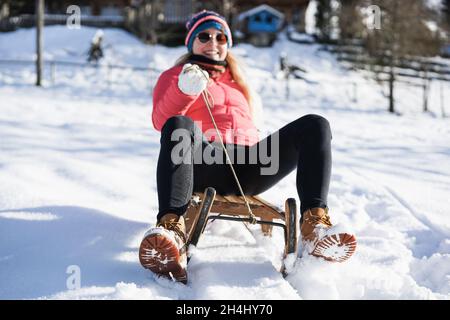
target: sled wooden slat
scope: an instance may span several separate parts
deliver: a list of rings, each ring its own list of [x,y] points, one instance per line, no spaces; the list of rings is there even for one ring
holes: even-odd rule
[[[243,197],[235,195],[229,195],[223,196],[219,194],[216,194],[214,202],[210,212],[221,214],[225,214],[233,216],[248,216],[248,210]],[[275,219],[279,219],[284,221],[285,215],[284,211],[257,196],[246,196],[254,215],[266,221],[272,221]],[[186,215],[185,216],[186,224],[188,232],[190,231],[191,225],[195,220],[195,215],[196,211],[193,206],[190,206]],[[271,225],[262,225],[263,234],[270,235],[271,233]],[[192,198],[202,198],[203,193],[195,192]]]
[[[245,203],[242,198],[242,197],[237,196],[233,195],[228,195],[223,197],[228,201],[234,203],[232,202],[240,204],[245,204]],[[248,201],[251,203],[252,203],[249,199]]]
[[[184,216],[186,229],[186,234],[190,235],[192,232],[193,227],[195,224],[196,218],[197,216],[198,206],[190,205],[187,210]]]
[[[242,196],[233,195],[230,195],[223,197],[230,202],[238,203],[240,204],[244,204],[245,206],[245,202]],[[250,205],[260,206],[264,204],[263,203],[259,201],[253,196],[246,196],[246,198]]]
[[[281,220],[282,219],[284,218],[284,213],[281,208],[279,208],[268,202],[258,196],[254,196],[251,198],[255,201],[256,201],[262,205],[266,206],[268,209],[272,211],[275,215],[279,215]]]
[[[235,195],[225,195],[216,194],[214,188],[207,188],[204,194],[199,192],[194,193],[187,211],[185,215],[186,230],[188,235],[188,242],[192,239],[192,244],[196,244],[200,235],[196,230],[201,230],[196,225],[205,227],[208,220],[203,218],[206,216],[199,214],[202,212],[207,214],[212,213],[221,217],[230,216],[245,218],[249,216],[248,209],[243,197]],[[290,198],[286,200],[284,209],[282,209],[261,198],[262,197],[247,195],[246,198],[253,214],[260,224],[263,234],[270,237],[272,234],[273,225],[262,222],[273,222],[278,219],[277,223],[284,225],[285,235],[285,248],[284,257],[291,253],[297,252],[297,241],[298,229],[295,199]],[[211,189],[215,193],[209,201],[205,200],[209,211],[201,210],[204,207],[203,200],[198,201],[198,199],[206,199],[207,190],[211,195]],[[286,272],[283,261],[283,265],[280,271],[286,276]],[[204,224],[199,222],[200,220],[204,221]],[[204,217],[201,219],[197,218],[200,216]]]
[[[244,204],[228,203],[222,203],[214,203],[213,208],[212,206],[211,212],[219,213],[224,214],[235,216],[248,216],[247,208]],[[261,206],[251,205],[251,208],[254,215],[264,220],[272,221],[274,217],[272,213],[271,213],[265,208]]]
[[[223,196],[219,194],[216,194],[215,201],[226,202],[228,202],[228,200]],[[197,194],[196,192],[195,194]],[[199,194],[201,194],[200,192]]]

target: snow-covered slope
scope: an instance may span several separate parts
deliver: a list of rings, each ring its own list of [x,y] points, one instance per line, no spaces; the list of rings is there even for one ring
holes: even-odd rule
[[[133,66],[150,66],[161,70],[170,66],[185,49],[144,45],[121,30],[104,30],[107,44],[106,59],[98,69],[78,69],[58,72],[54,84],[46,74],[45,88],[34,88],[32,65],[0,65],[0,298],[125,299],[450,299],[450,220],[447,211],[450,206],[450,121],[440,118],[440,85],[432,86],[431,114],[421,114],[421,91],[401,86],[397,93],[398,108],[404,115],[400,117],[385,113],[386,102],[381,89],[376,83],[341,68],[332,56],[315,45],[294,44],[282,39],[269,49],[257,49],[247,45],[240,45],[233,49],[247,64],[249,77],[263,99],[265,110],[265,130],[269,133],[305,114],[318,113],[329,119],[333,132],[333,171],[329,201],[331,220],[354,229],[358,239],[357,253],[345,264],[332,264],[310,257],[298,259],[285,280],[278,272],[283,243],[281,231],[276,229],[271,239],[263,237],[256,227],[252,236],[242,224],[218,221],[209,225],[189,265],[189,282],[187,286],[156,278],[138,264],[137,251],[142,234],[155,220],[157,208],[156,181],[156,164],[159,148],[159,133],[152,129],[150,87],[156,76],[132,71],[109,74],[111,82],[105,85],[104,66],[108,63]],[[95,29],[70,30],[63,27],[46,27],[46,59],[81,61]],[[0,59],[30,59],[33,55],[33,29],[0,34]],[[307,81],[290,79],[288,100],[285,82],[274,77],[278,54],[285,51],[290,61],[308,70]],[[287,197],[297,197],[294,172],[262,196],[281,206]],[[80,289],[72,289],[73,270],[80,270]],[[444,98],[450,95],[448,84],[444,89]]]

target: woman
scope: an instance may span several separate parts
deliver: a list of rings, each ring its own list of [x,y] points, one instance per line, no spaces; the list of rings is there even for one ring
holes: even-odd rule
[[[143,266],[158,274],[186,283],[187,279],[186,262],[186,237],[183,217],[193,192],[201,191],[210,186],[215,188],[219,194],[241,194],[229,165],[223,161],[209,161],[213,159],[224,159],[224,152],[218,138],[206,102],[210,104],[213,117],[228,152],[233,155],[231,160],[245,194],[255,195],[266,191],[295,169],[297,169],[297,189],[301,204],[301,234],[304,247],[308,253],[331,260],[343,260],[342,253],[323,253],[330,241],[338,242],[346,249],[348,243],[356,241],[352,235],[343,232],[333,239],[325,233],[332,225],[328,216],[327,199],[331,170],[331,133],[328,121],[319,115],[304,116],[288,124],[272,135],[260,140],[253,120],[254,104],[250,89],[244,80],[235,58],[229,50],[232,46],[232,35],[227,23],[223,17],[212,11],[202,11],[191,18],[186,25],[188,30],[185,43],[189,52],[179,59],[174,67],[162,73],[154,90],[152,119],[154,127],[161,132],[161,147],[157,167],[157,183],[159,206],[157,225],[146,233],[140,247],[140,261]],[[267,159],[250,160],[251,156],[259,153],[262,147],[271,150],[271,156],[276,162],[271,169],[266,167]]]

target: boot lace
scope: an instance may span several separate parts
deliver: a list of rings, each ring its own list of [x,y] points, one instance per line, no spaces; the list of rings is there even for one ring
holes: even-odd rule
[[[186,244],[187,241],[185,233],[182,229],[182,225],[180,222],[176,221],[166,221],[164,222],[159,222],[157,225],[157,227],[162,227],[168,230],[172,231],[176,234],[182,239],[184,244]]]
[[[325,209],[325,214],[321,215],[323,216],[313,215],[311,211],[310,210],[311,214],[304,218],[305,222],[309,223],[309,224],[314,226],[318,224],[322,224],[326,226],[331,227],[332,225],[330,218],[328,214],[328,208]]]

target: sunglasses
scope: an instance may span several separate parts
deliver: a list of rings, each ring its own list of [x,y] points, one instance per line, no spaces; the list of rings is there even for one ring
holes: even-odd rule
[[[222,33],[218,33],[214,35],[206,32],[200,32],[197,36],[200,42],[204,44],[215,38],[218,43],[222,45],[227,43],[228,41],[228,39],[226,35]]]

